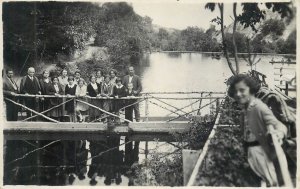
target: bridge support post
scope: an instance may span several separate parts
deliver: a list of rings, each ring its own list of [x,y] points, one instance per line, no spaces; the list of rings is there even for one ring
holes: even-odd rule
[[[74,104],[74,111],[73,122],[76,122],[77,115],[76,114],[76,100],[75,97],[73,102]]]
[[[145,122],[148,122],[149,120],[148,115],[149,117],[149,109],[148,105],[149,106],[148,96],[146,93],[145,108]],[[148,150],[148,141],[146,141],[145,144],[145,156],[146,162],[147,164]]]

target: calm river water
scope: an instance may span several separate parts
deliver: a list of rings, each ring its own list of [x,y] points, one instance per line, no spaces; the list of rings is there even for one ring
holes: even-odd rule
[[[47,152],[55,156],[64,155],[61,150],[62,144],[55,145],[46,151],[42,151],[41,155],[45,158],[39,162],[44,166],[53,166],[48,168],[31,168],[29,165],[36,163],[35,154],[28,156],[27,160],[21,160],[17,163],[13,163],[5,168],[5,184],[43,184],[48,185],[52,184],[57,185],[122,185],[127,186],[130,181],[130,176],[126,173],[128,170],[123,162],[125,147],[123,146],[111,152],[106,156],[94,161],[86,159],[105,150],[119,142],[107,140],[96,145],[92,148],[89,142],[81,143],[81,148],[73,148],[75,141],[68,143],[71,154],[67,154],[68,160],[55,159],[56,157],[47,156]],[[141,77],[144,92],[171,92],[180,91],[184,92],[195,91],[206,91],[225,92],[226,88],[225,81],[231,74],[224,56],[219,59],[213,59],[209,54],[193,53],[153,53],[144,55],[137,72]],[[8,149],[10,148],[14,150],[6,150],[7,157],[7,161],[14,159],[33,149],[36,141],[31,141],[32,144],[19,142],[7,144]],[[272,87],[274,83],[273,68],[269,62],[272,58],[279,61],[282,57],[268,56],[260,56],[261,60],[256,66],[256,70],[263,73],[267,76],[267,83]],[[149,142],[149,154],[155,148],[159,146],[158,151],[163,152],[169,152],[175,149],[173,146],[160,142]],[[154,105],[149,105],[149,116],[162,116],[169,115],[168,111]],[[178,101],[170,100],[166,101],[179,108],[193,102],[192,100]],[[139,152],[139,163],[146,157],[143,153],[146,142],[141,142]],[[250,68],[245,61],[241,58],[240,68],[242,72],[247,72]],[[65,165],[65,161],[76,166],[70,169],[58,168],[54,167],[58,165]],[[193,110],[199,106],[197,105],[187,107],[185,111]],[[141,103],[141,116],[145,114],[144,103]],[[26,145],[20,150],[15,150],[15,146],[21,145]],[[38,173],[45,175],[43,178],[37,178]],[[124,143],[124,137],[121,137],[120,141],[120,143]],[[91,177],[95,178],[96,182],[92,181]],[[184,95],[188,97],[191,95]]]

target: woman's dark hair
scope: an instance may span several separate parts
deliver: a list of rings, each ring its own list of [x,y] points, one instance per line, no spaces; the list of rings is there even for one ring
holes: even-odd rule
[[[90,82],[91,80],[94,76],[96,80],[96,77],[93,73],[91,76],[90,74],[89,80],[90,78]]]
[[[260,86],[258,82],[254,79],[248,75],[246,74],[239,74],[230,78],[228,82],[229,88],[227,92],[228,96],[232,98],[234,98],[236,90],[235,89],[235,85],[240,82],[243,81],[244,81],[246,85],[250,88],[250,93],[254,95],[257,93],[260,88]]]
[[[58,76],[56,75],[51,78],[52,83],[54,80],[54,79],[58,79]]]
[[[122,84],[122,80],[120,78],[116,78],[116,83],[121,82]]]

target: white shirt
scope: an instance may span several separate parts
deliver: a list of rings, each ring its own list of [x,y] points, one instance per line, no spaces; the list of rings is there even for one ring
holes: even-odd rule
[[[69,88],[73,88],[75,85],[75,83],[71,84],[73,85],[67,84]]]
[[[129,83],[132,83],[133,76],[129,76]]]
[[[91,85],[95,91],[96,90],[98,89],[97,83],[91,83]]]
[[[123,87],[122,83],[120,86],[116,85],[114,86],[117,86],[115,87],[119,89]]]
[[[57,84],[54,85],[54,86],[56,93],[59,93],[59,88]]]

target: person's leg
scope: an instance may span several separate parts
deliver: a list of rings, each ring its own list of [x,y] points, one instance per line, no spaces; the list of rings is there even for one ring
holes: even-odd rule
[[[138,103],[134,105],[133,108],[135,114],[135,118],[136,122],[139,122],[140,120],[140,116],[139,103]]]
[[[248,148],[248,162],[252,170],[263,180],[270,186],[278,186],[278,182],[276,173],[274,165],[272,161],[270,160],[269,159],[264,151],[261,146],[254,146]]]
[[[13,119],[14,115],[13,117],[13,110],[14,112],[13,108],[14,110],[13,105],[11,102],[6,101],[6,117],[7,121],[15,121]]]
[[[12,108],[13,108],[12,112],[13,111],[12,115],[13,115],[12,119],[14,120],[12,121],[17,121],[18,119],[18,117],[19,107],[16,105],[14,103]]]

